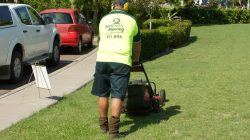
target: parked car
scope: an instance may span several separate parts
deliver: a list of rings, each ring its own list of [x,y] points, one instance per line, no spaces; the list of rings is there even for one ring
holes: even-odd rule
[[[55,66],[59,64],[60,58],[60,50],[59,52],[61,42],[59,33],[53,24],[45,23],[50,20],[43,20],[40,16],[31,6],[23,4],[5,4],[1,3],[0,6],[0,80],[7,79],[14,83],[18,82],[22,79],[23,73],[23,64],[32,64],[37,63],[43,60],[46,60],[48,65],[52,65]]]
[[[40,13],[42,17],[49,17],[53,19],[53,22],[60,33],[62,41],[62,46],[60,47],[69,47],[67,46],[73,47],[75,52],[79,54],[82,52],[82,47],[84,44],[90,46],[92,46],[93,37],[94,35],[92,29],[92,28],[87,21],[83,14],[82,14],[76,9],[49,9],[47,10],[41,11]]]

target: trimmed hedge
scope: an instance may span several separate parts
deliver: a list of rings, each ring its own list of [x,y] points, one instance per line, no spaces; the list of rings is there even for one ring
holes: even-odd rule
[[[179,16],[183,18],[181,19],[186,19],[191,20],[193,24],[227,24],[246,23],[250,23],[250,12],[249,10],[235,9],[214,9],[203,7],[201,8],[197,7],[195,8],[184,8],[179,10],[178,15]]]
[[[145,29],[149,27],[149,21],[146,21],[143,25],[143,30],[141,31],[142,45],[142,51],[140,59],[142,60],[147,59],[149,59],[158,54],[163,52],[168,49],[177,47],[186,42],[187,42],[190,36],[191,27],[192,23],[191,22],[187,20],[171,21],[163,19],[154,19],[153,21],[152,19],[152,24],[153,30]]]

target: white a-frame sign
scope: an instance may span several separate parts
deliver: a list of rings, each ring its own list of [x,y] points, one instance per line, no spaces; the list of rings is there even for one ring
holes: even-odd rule
[[[51,87],[48,74],[47,70],[45,66],[36,65],[32,65],[32,68],[36,83],[36,85],[39,89],[40,88],[51,90]]]
[[[34,75],[37,88],[38,88],[39,96],[40,98],[40,91],[39,89],[41,88],[43,89],[47,89],[49,91],[50,97],[51,95],[51,85],[49,79],[48,73],[46,67],[44,66],[38,65],[34,64],[36,65],[31,65],[32,67],[33,75]]]

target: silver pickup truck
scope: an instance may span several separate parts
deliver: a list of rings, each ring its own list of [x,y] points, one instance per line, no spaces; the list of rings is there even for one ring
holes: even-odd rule
[[[59,50],[61,42],[60,36],[54,25],[50,23],[50,19],[42,19],[38,13],[34,9],[28,5],[22,4],[6,4],[0,3],[0,80],[9,80],[14,83],[18,82],[22,79],[23,73],[23,64],[29,64],[38,63],[43,60],[46,60],[48,65],[54,66],[59,64],[60,58],[60,52]]]

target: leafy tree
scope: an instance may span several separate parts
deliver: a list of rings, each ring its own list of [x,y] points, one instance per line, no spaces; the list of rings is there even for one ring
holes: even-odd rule
[[[162,18],[172,20],[172,19],[178,12],[178,10],[177,10],[181,5],[181,1],[179,0],[167,0],[167,4],[166,4],[162,6],[161,5],[159,12],[160,10],[161,16]]]
[[[95,9],[95,1],[93,0],[74,0],[73,2],[73,6],[83,12],[86,13],[87,18],[90,18],[91,14]]]
[[[176,16],[180,10],[180,7],[191,7],[194,3],[194,1],[192,0],[165,0],[166,4],[165,2],[165,5],[161,6],[159,10],[160,14],[161,14],[161,18],[172,20],[172,18]],[[218,1],[216,0],[210,0],[213,1]]]
[[[85,13],[88,19],[93,19],[93,24],[94,32],[98,32],[97,31],[98,24],[101,18],[109,12],[110,12],[111,8],[111,0],[74,0],[73,3],[74,7],[79,9],[81,11]]]
[[[218,8],[219,6],[219,0],[210,0],[208,6],[210,8]]]
[[[41,11],[46,9],[57,8],[69,8],[71,7],[71,3],[70,0],[19,0],[18,3],[23,3],[28,4],[35,8],[37,11]]]
[[[159,7],[159,4],[165,1],[163,0],[128,0],[129,2],[129,12],[136,17],[138,22],[141,28],[142,23],[147,19],[151,17],[154,18],[154,17],[158,17],[160,16],[156,14],[158,13],[157,11]]]

